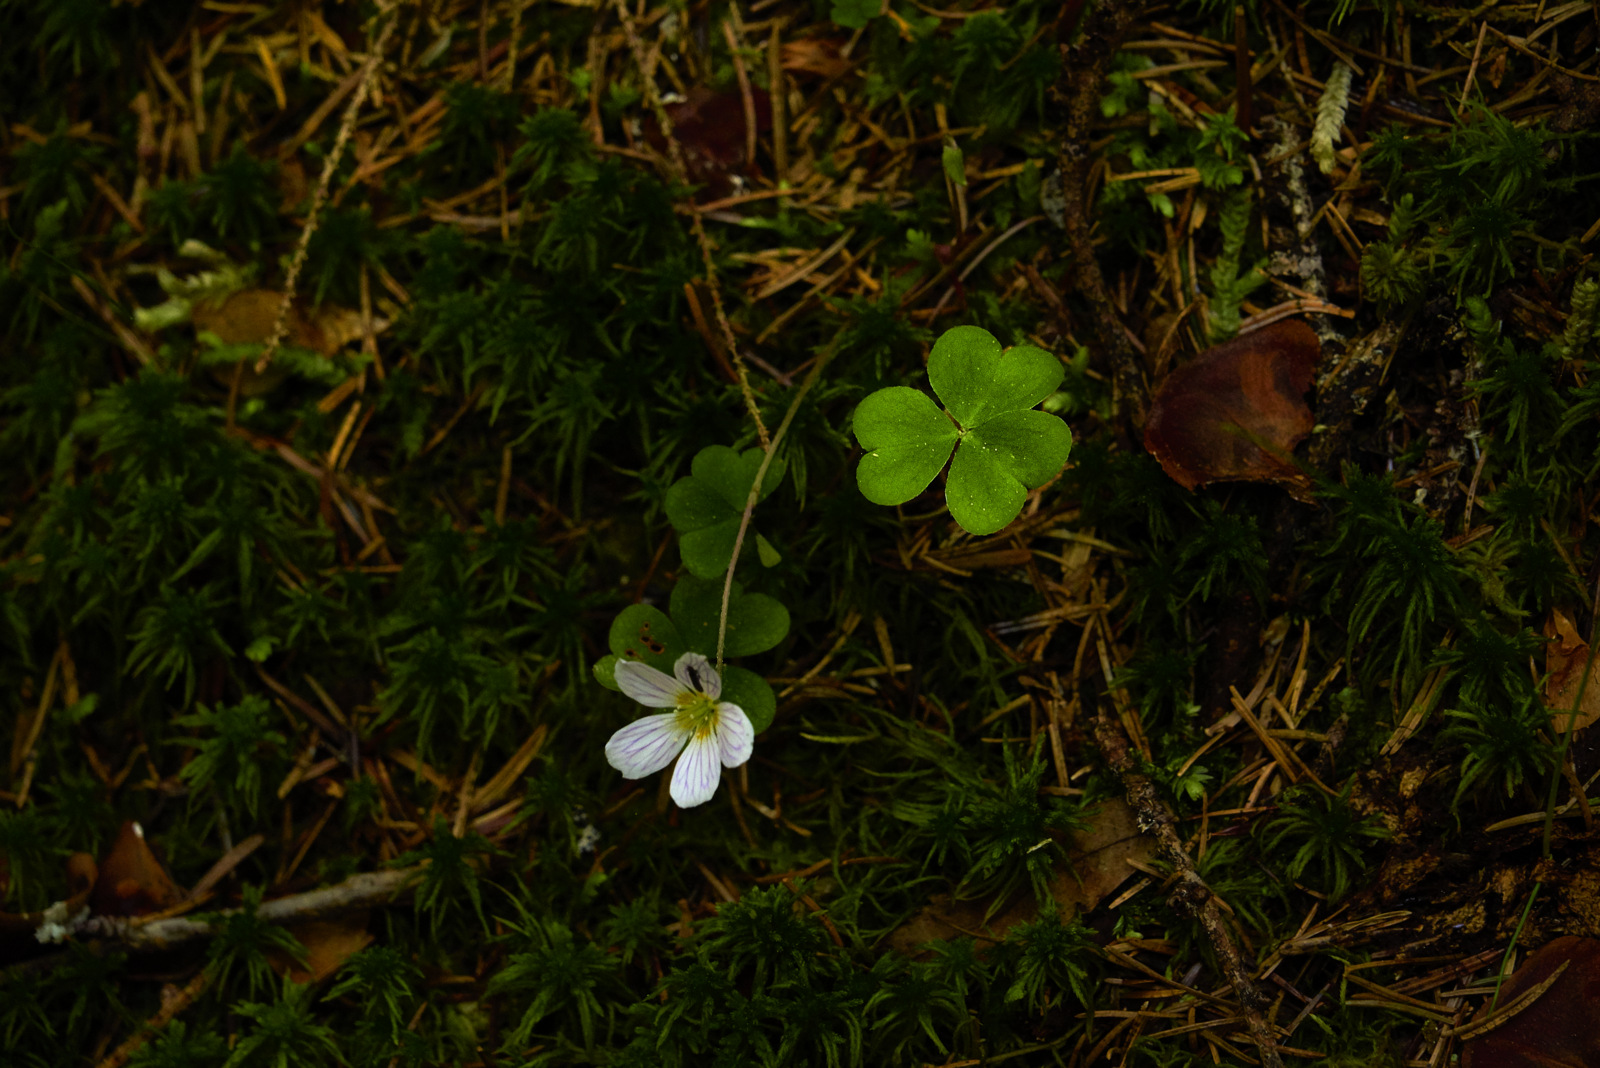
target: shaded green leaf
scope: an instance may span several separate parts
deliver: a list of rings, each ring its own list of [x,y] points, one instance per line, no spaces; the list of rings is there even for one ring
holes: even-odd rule
[[[787,635],[790,623],[788,609],[768,595],[745,593],[736,581],[731,589],[724,655],[732,657],[752,655],[772,649]],[[720,615],[723,583],[684,576],[674,589],[671,599],[671,613],[686,648],[713,658],[716,654],[717,632]]]
[[[752,671],[736,666],[729,665],[724,668],[722,699],[737,705],[744,711],[751,721],[755,731],[759,734],[771,724],[776,712],[776,697],[772,688],[761,676]]]
[[[665,507],[669,520],[680,535],[680,554],[692,575],[709,579],[725,573],[732,556],[743,511],[764,455],[758,447],[741,452],[725,446],[711,446],[699,451],[691,465],[691,474],[675,482],[666,494]],[[780,484],[785,467],[783,460],[774,460],[764,477],[760,499],[764,499]]]
[[[626,608],[615,618],[609,633],[609,645],[615,657],[638,661],[670,674],[677,659],[688,648],[673,620],[660,610],[649,605],[637,604]],[[603,684],[605,680],[596,664],[596,676]]]

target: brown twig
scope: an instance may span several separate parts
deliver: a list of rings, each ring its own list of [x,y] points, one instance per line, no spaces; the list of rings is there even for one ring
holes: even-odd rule
[[[1079,41],[1068,50],[1066,83],[1062,92],[1066,107],[1060,162],[1066,231],[1078,290],[1092,306],[1094,326],[1101,350],[1111,363],[1114,403],[1118,414],[1136,427],[1144,424],[1148,406],[1148,392],[1138,355],[1127,336],[1094,254],[1090,205],[1086,203],[1093,159],[1090,152],[1091,128],[1099,112],[1101,88],[1109,63],[1127,32],[1139,7],[1135,0],[1109,0],[1092,8],[1083,18]]]
[[[421,872],[420,866],[357,875],[333,886],[270,900],[258,906],[257,916],[267,923],[286,924],[317,918],[333,913],[385,904],[410,885]],[[130,951],[161,950],[214,935],[229,917],[239,910],[228,910],[206,917],[171,917],[140,925],[117,923],[104,933]]]
[[[1264,1068],[1283,1068],[1278,1046],[1265,1014],[1270,1002],[1251,980],[1251,973],[1225,923],[1219,901],[1200,876],[1179,835],[1174,818],[1151,779],[1142,772],[1123,729],[1101,706],[1095,718],[1095,739],[1109,766],[1117,773],[1141,827],[1153,834],[1176,873],[1176,886],[1169,900],[1198,919],[1237,997],[1248,1028],[1257,1045]]]

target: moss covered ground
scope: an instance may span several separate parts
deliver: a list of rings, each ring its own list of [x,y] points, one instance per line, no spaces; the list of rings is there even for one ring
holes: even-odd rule
[[[1459,7],[1399,0],[1159,4],[885,0],[258,2],[0,0],[0,740],[0,1060],[20,1066],[621,1065],[1449,1065],[1489,1039],[1471,1024],[1531,952],[1561,935],[1600,936],[1600,858],[1588,799],[1600,766],[1588,657],[1600,587],[1600,383],[1600,167],[1596,8],[1587,0]],[[857,487],[856,405],[882,387],[925,389],[931,345],[959,325],[1050,354],[1061,374],[1043,404],[1075,438],[1066,467],[1018,484],[1019,518],[982,537],[953,521],[940,479],[896,507],[870,503]],[[762,730],[706,803],[680,808],[666,773],[624,779],[605,744],[644,710],[615,688],[616,655],[670,666],[681,646],[708,654]],[[769,495],[740,515],[755,465],[774,440]]]

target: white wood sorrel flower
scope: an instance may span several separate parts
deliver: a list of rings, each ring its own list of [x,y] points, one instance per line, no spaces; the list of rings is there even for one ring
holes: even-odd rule
[[[738,705],[718,700],[722,687],[721,677],[704,656],[693,652],[681,655],[674,666],[675,678],[638,661],[620,660],[615,664],[615,679],[623,693],[646,707],[673,710],[639,719],[613,734],[605,749],[607,760],[628,779],[639,779],[666,768],[681,753],[670,786],[671,799],[682,808],[693,807],[710,800],[720,782],[721,768],[742,766],[752,755],[754,730],[748,716]]]

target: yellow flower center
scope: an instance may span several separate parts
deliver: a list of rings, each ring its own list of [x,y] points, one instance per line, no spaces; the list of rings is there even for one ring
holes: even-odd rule
[[[704,693],[696,691],[687,691],[680,694],[676,700],[677,709],[676,714],[679,728],[689,733],[696,739],[704,738],[716,728],[718,718],[715,701]]]

